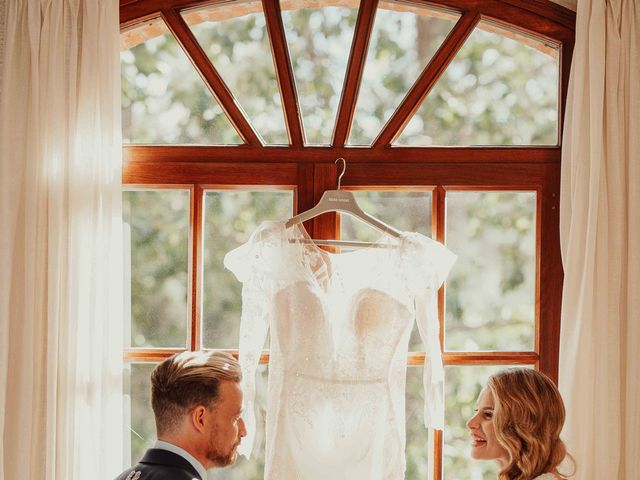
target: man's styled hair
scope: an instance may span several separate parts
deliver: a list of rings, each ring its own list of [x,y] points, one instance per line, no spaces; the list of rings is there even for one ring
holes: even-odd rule
[[[220,381],[240,382],[242,377],[241,371],[238,363],[233,356],[225,352],[190,351],[177,354],[165,360],[154,369],[151,376],[151,402],[155,417],[157,431],[158,435],[170,432],[178,425],[184,415],[197,406],[202,405],[209,409],[213,407],[218,399]]]

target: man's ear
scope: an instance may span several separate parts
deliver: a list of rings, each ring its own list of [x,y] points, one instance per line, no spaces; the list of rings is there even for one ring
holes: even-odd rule
[[[197,431],[202,432],[205,430],[206,418],[207,411],[206,407],[202,405],[197,405],[192,411],[190,416],[191,422],[194,427]]]

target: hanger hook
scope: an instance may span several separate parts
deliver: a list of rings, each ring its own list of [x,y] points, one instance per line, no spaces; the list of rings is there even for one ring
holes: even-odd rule
[[[340,161],[342,161],[343,167],[342,165],[342,170],[339,176],[338,177],[337,189],[340,190],[341,186],[341,180],[345,173],[346,169],[346,161],[344,158],[340,157],[341,158],[336,159],[334,163],[336,164]]]

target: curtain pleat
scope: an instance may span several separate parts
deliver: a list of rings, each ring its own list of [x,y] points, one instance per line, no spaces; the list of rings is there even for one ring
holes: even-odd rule
[[[9,0],[0,6],[0,96],[0,147],[1,155],[0,199],[0,283],[0,480],[113,478],[122,466],[122,356],[123,323],[121,167],[119,33],[119,6],[117,0]]]
[[[637,348],[640,342],[640,151],[638,128],[640,124],[640,60],[639,3],[633,0],[580,0],[577,5],[576,40],[569,87],[563,144],[561,193],[561,244],[565,274],[563,296],[560,350],[560,388],[566,401],[567,417],[564,435],[577,464],[577,477],[581,480],[598,480],[605,479],[630,480],[637,477],[640,467],[640,358]]]

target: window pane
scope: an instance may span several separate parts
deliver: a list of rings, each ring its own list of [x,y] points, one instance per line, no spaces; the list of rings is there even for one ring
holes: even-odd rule
[[[417,232],[430,237],[432,230],[432,195],[430,190],[409,191],[405,190],[354,190],[353,192],[358,204],[365,212],[401,231]],[[381,233],[365,223],[347,214],[340,214],[341,238],[365,241],[374,241],[380,237]]]
[[[270,144],[288,144],[288,140],[267,30],[261,2],[245,2],[240,11],[237,5],[213,5],[183,14],[185,19],[215,67],[231,91],[243,107],[257,132]]]
[[[450,191],[446,194],[447,224],[447,243],[449,248],[458,255],[457,263],[446,283],[445,344],[449,350],[503,350],[507,351],[522,350],[531,351],[534,347],[535,285],[536,273],[536,192]]]
[[[470,438],[466,423],[475,413],[476,402],[481,391],[486,385],[490,375],[511,366],[451,366],[445,367],[445,421],[443,463],[444,472],[443,479],[461,479],[480,480],[498,477],[498,466],[492,461],[484,461],[472,460],[470,456]]]
[[[282,2],[282,15],[295,77],[307,142],[311,144],[330,144],[342,88],[357,15],[359,1],[344,2],[356,8],[338,7],[300,8],[310,2],[300,0]]]
[[[157,437],[154,417],[151,406],[150,395],[150,376],[156,364],[138,363],[125,366],[125,406],[129,407],[129,415],[130,423],[126,424],[130,434],[130,459],[125,458],[125,467],[137,463],[142,457],[147,449],[153,446]]]
[[[266,400],[268,377],[268,367],[265,365],[259,365],[256,377],[256,401],[255,405],[256,419],[256,438],[253,451],[250,459],[248,460],[243,456],[238,455],[238,459],[234,465],[223,469],[216,469],[214,477],[217,480],[264,480],[265,448],[265,426]]]
[[[402,231],[418,232],[431,238],[432,232],[432,192],[428,190],[410,191],[406,190],[390,191],[378,190],[374,191],[358,190],[353,192],[358,203],[365,212]],[[381,233],[357,219],[345,214],[340,214],[340,234],[342,239],[358,240],[371,242],[376,240],[380,237]],[[409,344],[409,351],[424,351],[424,347],[419,335],[417,325],[414,324]]]
[[[424,393],[422,377],[423,373],[423,367],[411,366],[407,368],[406,393],[406,467],[405,480],[426,480],[431,478],[432,465],[430,464],[433,454],[429,447],[428,432],[424,425]]]
[[[123,207],[125,226],[125,245],[130,245],[130,259],[125,285],[130,285],[130,296],[131,300],[130,347],[186,347],[188,312],[187,306],[189,215],[190,207],[189,192],[182,190],[162,190],[158,191],[127,191],[123,193]]]
[[[559,75],[559,55],[557,47],[483,21],[470,36],[407,126],[396,143],[402,145],[557,145],[557,130]]]
[[[156,144],[239,144],[243,143],[217,102],[208,90],[184,52],[170,33],[164,33],[121,52],[122,110],[123,142],[127,143]],[[154,32],[166,31],[166,26],[162,24],[164,28],[159,28]],[[144,30],[148,27],[144,23],[139,29]],[[129,31],[127,35],[132,36],[134,32]]]
[[[248,191],[207,191],[205,195],[204,222],[204,273],[203,346],[207,348],[238,348],[239,324],[241,309],[241,285],[232,273],[224,268],[223,260],[226,253],[246,241],[261,222],[267,220],[285,219],[292,216],[293,195],[291,191],[254,192]]]
[[[434,54],[454,25],[459,16],[420,6],[411,6],[393,2],[381,2],[377,12],[370,42],[353,124],[349,140],[351,144],[371,144],[374,139]]]

